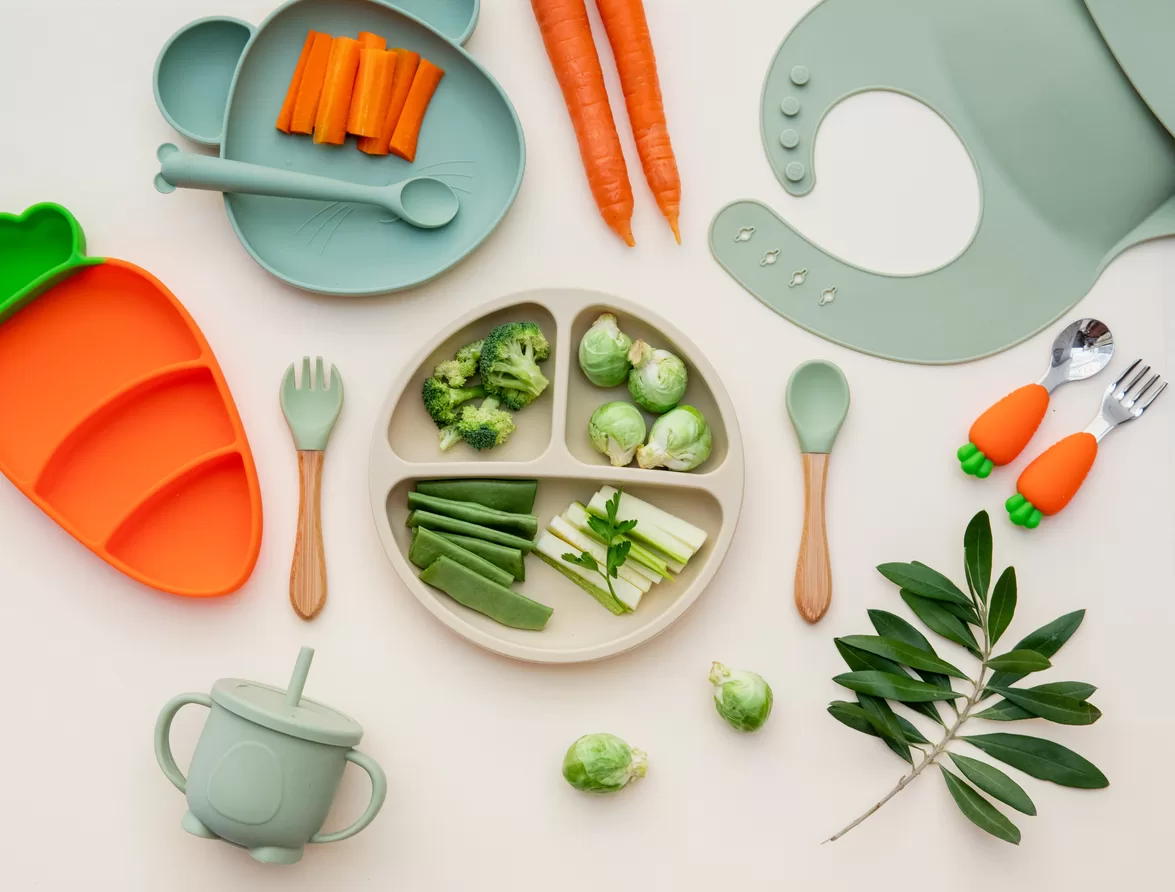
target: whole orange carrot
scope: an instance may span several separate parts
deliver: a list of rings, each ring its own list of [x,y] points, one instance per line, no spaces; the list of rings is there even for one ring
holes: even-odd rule
[[[600,61],[592,36],[584,0],[531,0],[534,13],[575,129],[584,166],[594,198],[605,221],[630,247],[635,245],[630,225],[634,202],[626,164],[607,94]]]
[[[681,240],[679,225],[681,190],[680,176],[669,136],[652,41],[642,0],[595,0],[613,51],[625,97],[628,114],[647,182],[655,197],[659,208],[667,219],[679,244]]]

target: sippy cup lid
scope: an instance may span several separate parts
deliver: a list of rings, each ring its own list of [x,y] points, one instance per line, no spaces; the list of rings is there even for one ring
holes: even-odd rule
[[[351,747],[359,744],[364,730],[354,719],[321,703],[301,696],[313,654],[313,649],[303,647],[288,690],[257,682],[233,678],[217,680],[212,689],[211,697],[214,702],[245,719],[279,732],[305,740],[334,746]]]

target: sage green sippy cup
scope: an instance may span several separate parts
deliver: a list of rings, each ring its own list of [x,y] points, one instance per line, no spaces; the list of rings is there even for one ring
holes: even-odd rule
[[[387,785],[383,771],[374,760],[352,748],[362,740],[363,728],[347,715],[302,696],[314,651],[304,646],[300,652],[288,690],[240,679],[220,679],[210,694],[190,693],[176,696],[163,708],[155,727],[155,755],[164,774],[187,798],[188,809],[180,825],[195,836],[225,841],[246,848],[257,861],[290,865],[301,859],[306,843],[329,843],[346,839],[366,828],[377,815],[386,799]],[[367,809],[354,824],[336,833],[321,833],[347,762],[355,763],[369,774],[373,791]],[[169,729],[180,708],[191,703],[203,706],[211,711],[196,747],[186,779],[178,768],[170,748]]]

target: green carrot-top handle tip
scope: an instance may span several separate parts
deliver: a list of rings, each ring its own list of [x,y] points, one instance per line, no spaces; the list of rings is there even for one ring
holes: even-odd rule
[[[1006,501],[1005,507],[1008,512],[1011,522],[1027,529],[1034,529],[1038,527],[1043,517],[1042,512],[1038,509],[1020,493],[1016,493]]]
[[[957,450],[957,457],[960,461],[962,470],[967,474],[985,480],[992,472],[994,465],[974,443],[969,442]]]

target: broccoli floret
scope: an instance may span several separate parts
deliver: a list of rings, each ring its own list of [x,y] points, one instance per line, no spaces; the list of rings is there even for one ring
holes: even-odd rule
[[[550,345],[537,324],[528,322],[503,324],[495,328],[485,340],[479,363],[479,368],[486,391],[511,409],[518,410],[524,408],[545,391],[549,383],[538,367],[538,363],[547,360],[550,354]]]
[[[436,366],[435,375],[450,386],[456,388],[463,387],[468,379],[477,374],[480,357],[484,340],[479,340],[466,345],[459,350],[455,359],[443,361]]]
[[[430,377],[424,381],[422,396],[425,408],[439,428],[454,424],[459,420],[458,407],[461,403],[484,397],[486,393],[483,387],[454,388],[447,385],[437,377]]]
[[[479,450],[503,445],[516,429],[512,414],[499,408],[499,401],[491,397],[487,399],[478,407],[470,406],[463,407],[457,427],[461,437],[470,445]]]
[[[440,442],[440,447],[442,451],[447,451],[462,440],[461,432],[458,424],[453,424],[441,428],[439,436]]]

